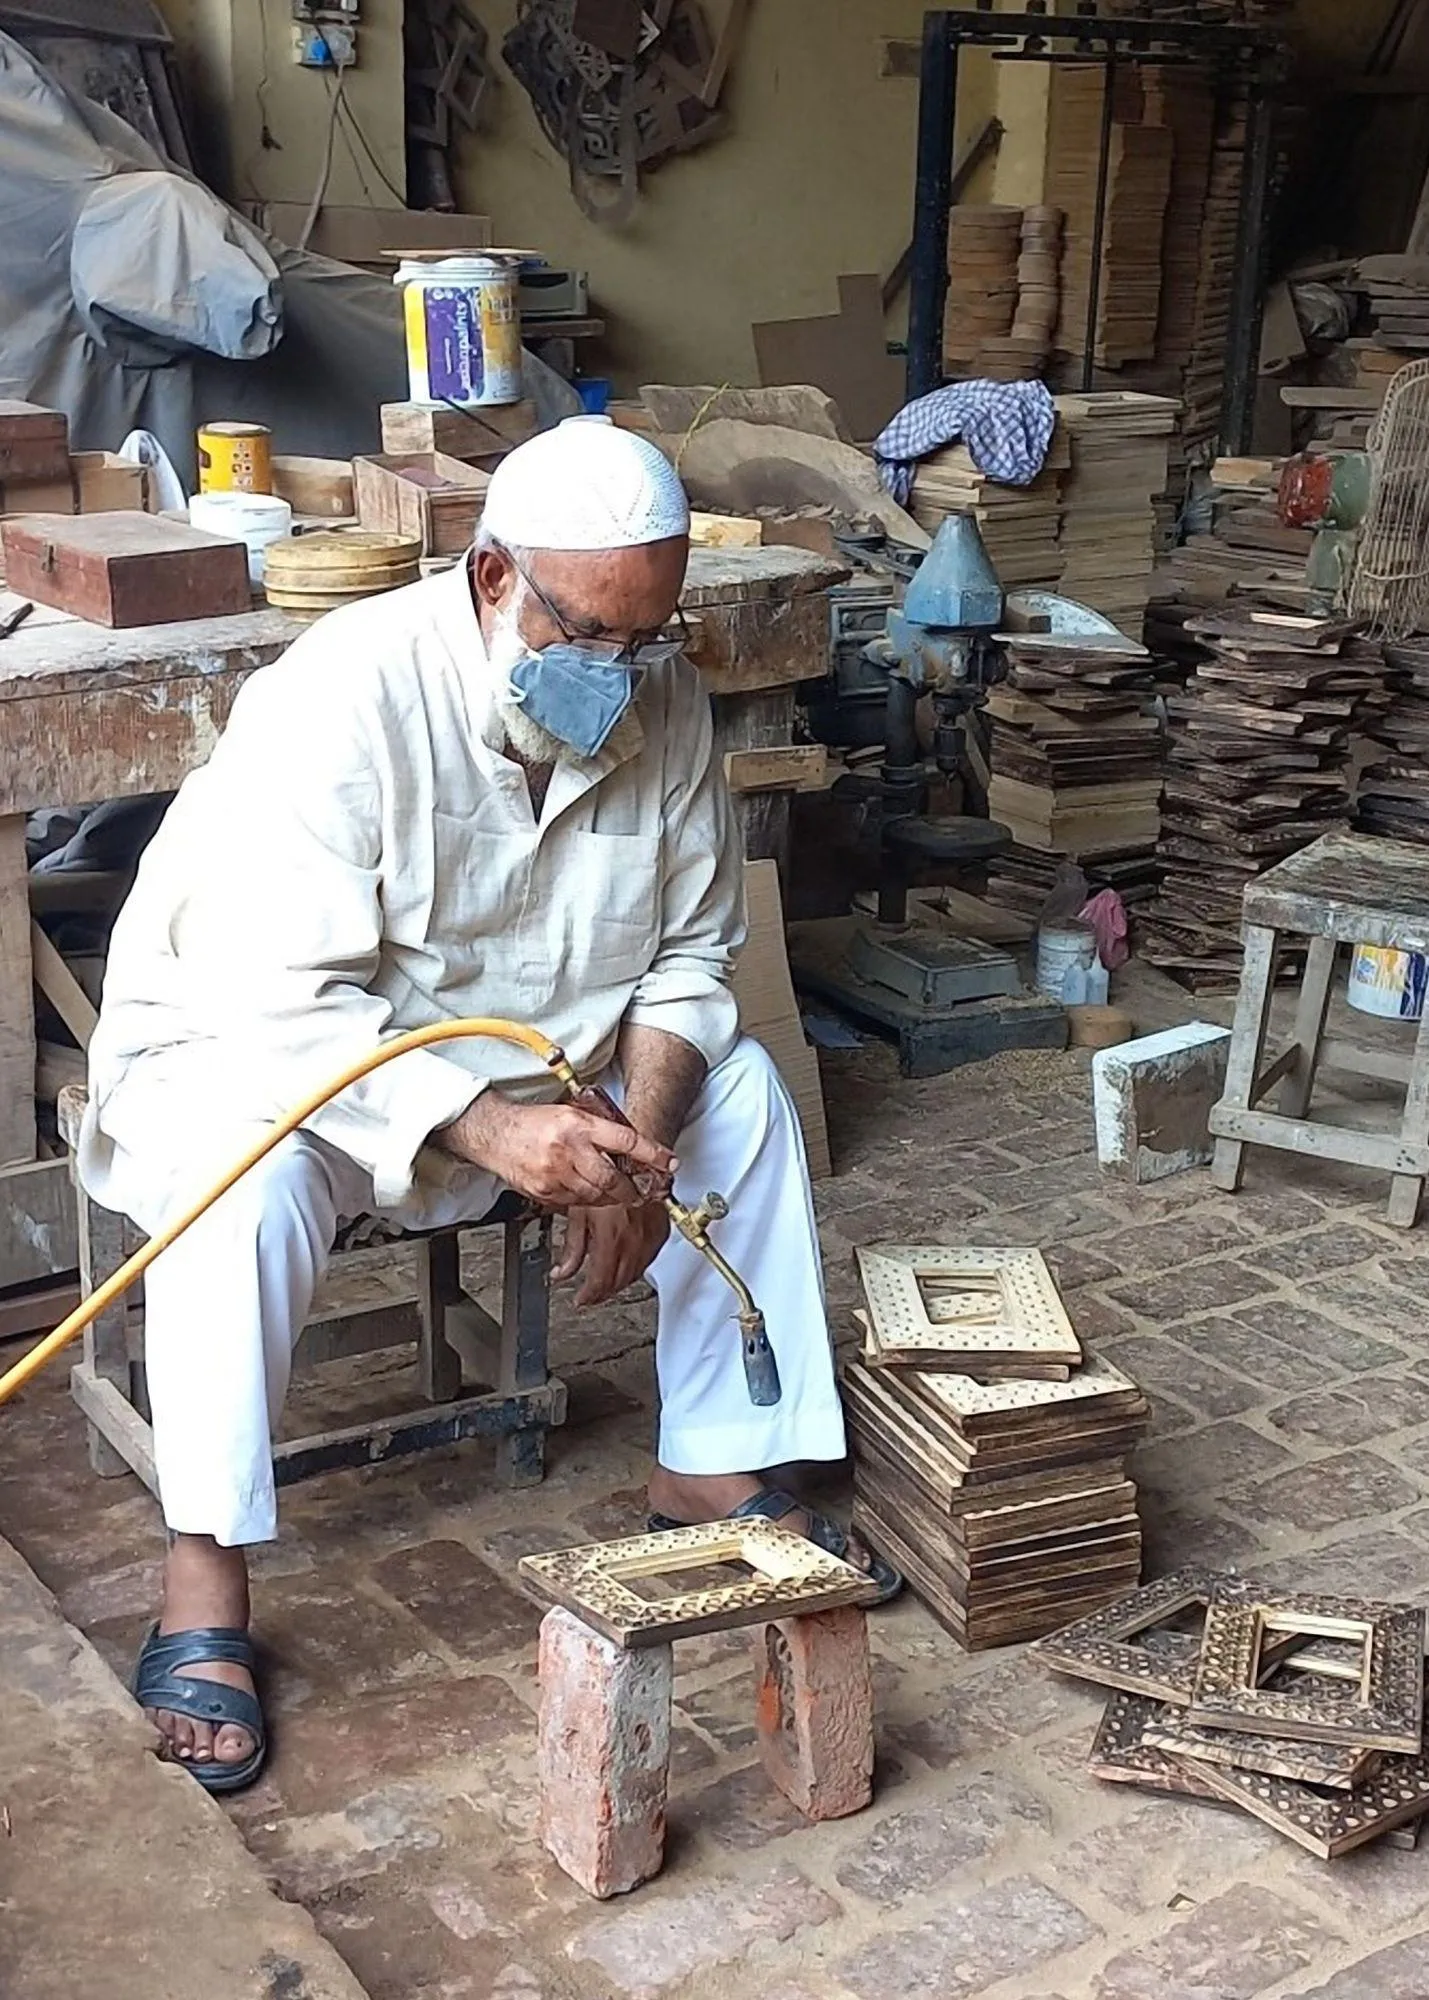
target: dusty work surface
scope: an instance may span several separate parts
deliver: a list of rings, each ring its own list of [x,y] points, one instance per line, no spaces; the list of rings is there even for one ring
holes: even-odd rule
[[[361,2000],[361,1988],[337,1954],[319,1938],[307,1913],[277,1899],[225,1816],[178,1770],[155,1760],[152,1733],[100,1659],[10,1546],[0,1540],[0,1990],[11,2000],[189,2000]]]
[[[874,1616],[880,1763],[875,1806],[852,1821],[810,1828],[773,1794],[753,1758],[746,1638],[693,1641],[680,1651],[669,1864],[663,1878],[614,1905],[594,1906],[546,1861],[534,1838],[534,1610],[510,1585],[521,1552],[634,1527],[650,1429],[650,1306],[622,1304],[580,1321],[563,1305],[557,1362],[572,1384],[571,1426],[552,1437],[552,1477],[533,1493],[494,1491],[482,1448],[312,1483],[288,1496],[284,1540],[260,1563],[258,1625],[276,1657],[267,1688],[278,1741],[268,1777],[231,1814],[284,1896],[302,1902],[375,2000],[602,2000],[641,1994],[674,2000],[886,2000],[920,1994],[1015,2000],[1417,2000],[1429,1993],[1429,1852],[1370,1852],[1327,1867],[1225,1811],[1099,1785],[1082,1771],[1099,1699],[1006,1653],[965,1658],[913,1600]],[[1143,1383],[1157,1405],[1152,1440],[1139,1461],[1152,1574],[1188,1561],[1243,1565],[1285,1585],[1429,1599],[1429,1236],[1385,1227],[1380,1180],[1257,1154],[1242,1197],[1218,1195],[1200,1173],[1139,1191],[1103,1181],[1091,1156],[1086,1060],[1038,1054],[918,1083],[899,1082],[882,1047],[824,1062],[839,1177],[818,1190],[836,1326],[846,1329],[853,1245],[879,1238],[1043,1244],[1053,1254],[1076,1325]],[[90,1478],[77,1421],[57,1374],[5,1418],[0,1523],[114,1664],[127,1669],[155,1590],[160,1552],[155,1511],[140,1489]],[[128,1829],[112,1785],[102,1816],[79,1802],[71,1831],[122,1861]],[[197,1966],[206,1938],[188,1903],[174,1919]],[[110,1961],[118,1973],[131,1939],[116,1916]],[[175,1849],[175,1883],[189,1880],[190,1853]]]

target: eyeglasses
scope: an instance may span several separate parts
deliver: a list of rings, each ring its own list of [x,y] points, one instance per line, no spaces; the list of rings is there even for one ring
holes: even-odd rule
[[[555,603],[524,566],[507,549],[503,551],[554,624],[565,642],[606,663],[643,671],[669,662],[693,643],[693,636],[682,610],[677,605],[675,617],[681,636],[674,638],[646,638],[638,635],[624,642],[594,638],[575,631]]]

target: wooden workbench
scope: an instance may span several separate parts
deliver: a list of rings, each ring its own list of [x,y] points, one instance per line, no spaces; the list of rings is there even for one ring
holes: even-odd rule
[[[74,1209],[64,1161],[38,1159],[35,1108],[36,1043],[24,818],[34,809],[170,791],[207,758],[248,675],[275,659],[304,627],[279,612],[264,608],[231,618],[112,631],[39,609],[0,647],[0,1289],[32,1283],[75,1265]],[[790,740],[795,683],[825,671],[830,621],[825,589],[847,572],[802,550],[694,550],[683,604],[696,636],[693,652],[714,697],[717,735],[722,750]],[[749,793],[739,804],[750,856],[784,858],[789,794]],[[16,601],[0,592],[0,616]]]

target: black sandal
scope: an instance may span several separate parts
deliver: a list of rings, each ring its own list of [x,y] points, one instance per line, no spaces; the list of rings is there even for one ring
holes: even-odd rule
[[[849,1561],[850,1537],[836,1521],[818,1512],[782,1489],[764,1488],[730,1511],[724,1518],[731,1520],[763,1518],[777,1523],[793,1512],[804,1512],[809,1522],[807,1538],[826,1552],[843,1561]],[[901,1573],[870,1549],[868,1575],[878,1587],[878,1593],[870,1606],[888,1603],[902,1591],[905,1580]],[[646,1522],[651,1533],[667,1532],[689,1525],[662,1514],[652,1514]]]
[[[156,1621],[143,1641],[130,1689],[139,1706],[187,1716],[216,1728],[231,1724],[249,1731],[256,1745],[250,1756],[237,1764],[211,1759],[199,1761],[175,1758],[211,1793],[228,1793],[247,1787],[258,1777],[267,1755],[267,1736],[261,1707],[255,1696],[242,1689],[177,1671],[183,1667],[219,1662],[241,1666],[252,1674],[256,1660],[250,1635],[240,1628],[202,1628],[161,1635]]]

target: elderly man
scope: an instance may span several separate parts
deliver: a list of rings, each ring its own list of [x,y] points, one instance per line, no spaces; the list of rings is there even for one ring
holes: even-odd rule
[[[676,475],[656,448],[592,417],[571,420],[514,451],[492,479],[478,548],[454,571],[329,616],[244,688],[211,762],[187,781],[152,844],[112,939],[80,1166],[93,1195],[153,1233],[291,1104],[393,1033],[465,1015],[502,1015],[535,1024],[621,1097],[634,1130],[550,1098],[550,1075],[519,1049],[467,1040],[407,1054],[344,1092],[277,1149],[157,1262],[147,1278],[146,1344],[156,1463],[170,1541],[162,1613],[141,1654],[134,1689],[171,1745],[211,1790],[234,1790],[259,1772],[266,1741],[252,1676],[245,1547],[277,1533],[270,1438],[286,1392],[291,1355],[340,1220],[375,1212],[417,1228],[482,1217],[508,1187],[565,1214],[560,1277],[584,1273],[579,1303],[604,1301],[648,1269],[658,1294],[659,1447],[649,1492],[657,1526],[755,1512],[783,1519],[841,1553],[844,1533],[765,1481],[762,1468],[844,1455],[807,1177],[793,1106],[763,1050],[739,1034],[728,977],[743,936],[741,859],[699,680],[666,634],[688,557],[688,509]],[[685,1198],[718,1186],[732,1206],[719,1241],[763,1306],[784,1389],[774,1408],[750,1403],[724,1285],[619,1168],[671,1173]],[[895,1573],[855,1548],[891,1595]]]

